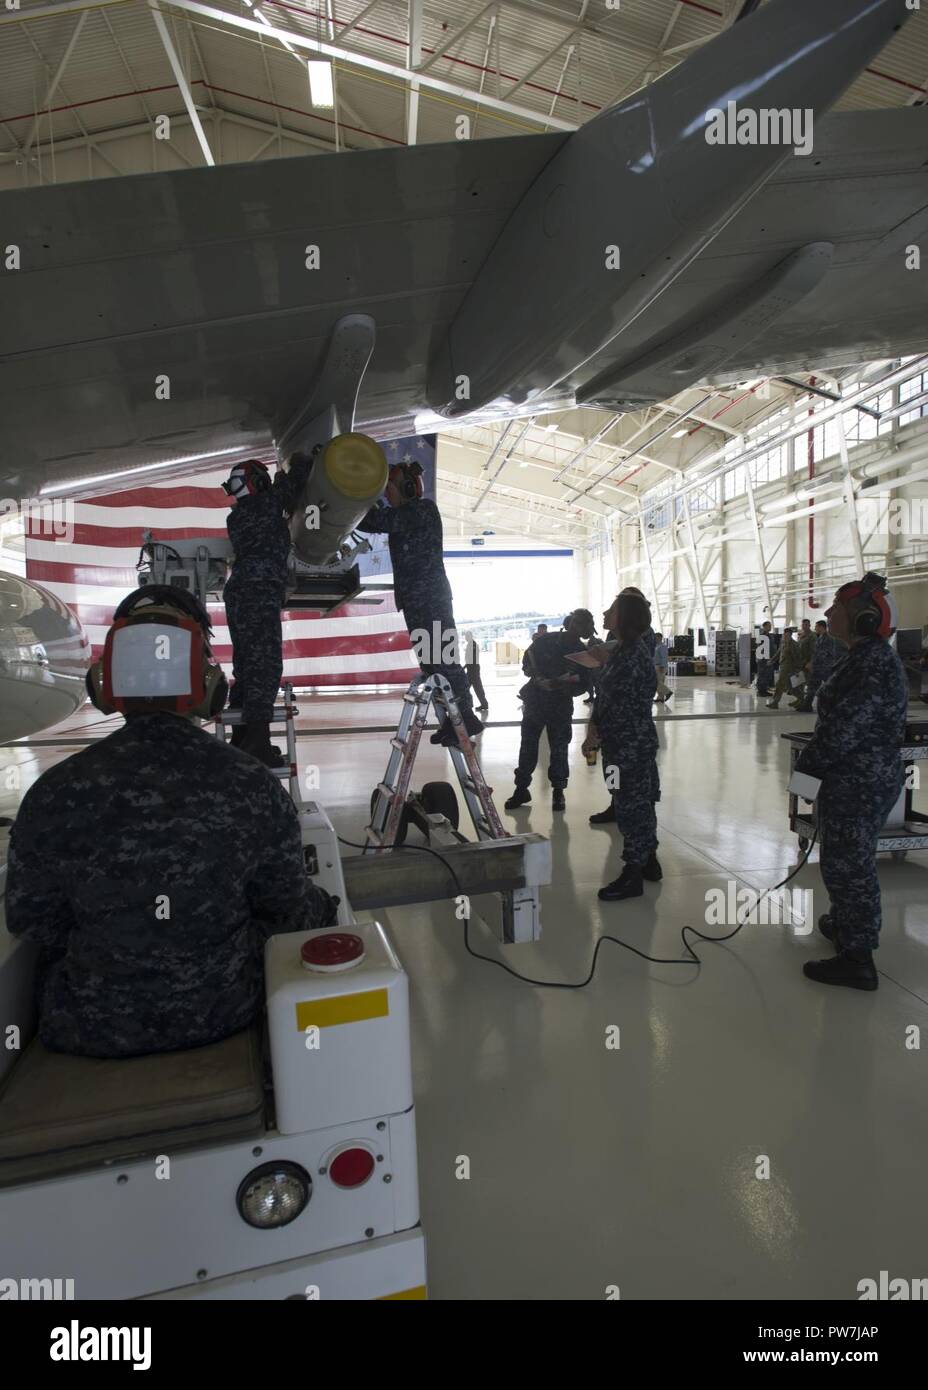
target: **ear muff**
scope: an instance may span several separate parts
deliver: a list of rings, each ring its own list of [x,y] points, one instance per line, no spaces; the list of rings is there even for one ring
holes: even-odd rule
[[[205,667],[204,698],[200,705],[190,710],[190,714],[205,719],[215,719],[225,707],[229,693],[229,683],[220,665],[211,659],[211,653],[207,647],[209,659]]]
[[[422,497],[424,492],[421,467],[416,464],[399,464],[390,469],[389,479],[400,491],[404,499],[410,500],[417,497]]]
[[[886,580],[877,575],[866,575],[864,580],[844,586],[838,593],[845,599],[864,598],[869,605],[854,617],[854,632],[857,637],[877,636],[887,640],[895,632],[898,622],[898,614],[894,600],[886,587]]]
[[[110,715],[117,712],[116,706],[108,703],[103,694],[103,661],[98,658],[90,667],[86,673],[85,680],[85,685],[88,696],[93,706],[105,714]]]

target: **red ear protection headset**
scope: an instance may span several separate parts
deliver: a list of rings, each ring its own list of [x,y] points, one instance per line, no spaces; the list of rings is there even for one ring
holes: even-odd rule
[[[864,597],[869,605],[854,617],[854,630],[857,637],[876,636],[885,639],[890,638],[897,628],[898,614],[892,595],[887,589],[885,578],[870,572],[860,581],[855,581],[840,587],[836,597],[846,603]]]
[[[256,459],[251,459],[235,465],[227,482],[222,484],[223,489],[229,495],[237,499],[249,495],[254,495],[271,487],[272,483],[267,465]]]
[[[181,592],[176,598],[162,586],[152,586],[147,594],[144,588],[120,604],[105,642],[103,654],[88,671],[85,684],[92,703],[105,714],[133,712],[147,708],[207,719],[215,718],[225,705],[229,685],[220,665],[214,660],[207,636],[208,618],[195,599]]]
[[[423,471],[421,465],[415,462],[402,462],[391,467],[389,471],[389,482],[395,485],[405,499],[422,498],[424,490],[422,476]]]

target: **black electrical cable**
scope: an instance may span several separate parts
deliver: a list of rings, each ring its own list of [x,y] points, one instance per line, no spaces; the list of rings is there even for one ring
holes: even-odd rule
[[[517,980],[540,987],[570,989],[583,989],[590,983],[595,973],[599,952],[604,943],[610,942],[630,951],[650,963],[663,964],[695,964],[701,967],[702,962],[687,940],[686,933],[690,932],[703,941],[717,944],[731,940],[748,922],[747,916],[724,936],[716,937],[705,934],[688,924],[681,929],[683,948],[688,954],[683,958],[660,958],[651,956],[626,942],[607,933],[602,934],[595,945],[589,971],[584,980],[576,982],[541,980],[521,974],[499,959],[481,954],[472,947],[469,940],[470,912],[465,918],[464,942],[466,950],[474,958],[499,967]],[[816,826],[802,859],[782,882],[767,889],[748,910],[748,915],[766,898],[790,882],[806,864],[817,839],[818,827]],[[402,850],[432,854],[445,865],[462,897],[468,899],[452,864],[439,851],[427,846],[403,844],[391,847],[391,851]],[[368,847],[336,836],[340,843],[363,851]]]

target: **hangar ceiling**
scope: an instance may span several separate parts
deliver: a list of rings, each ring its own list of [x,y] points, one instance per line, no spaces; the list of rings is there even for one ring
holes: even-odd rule
[[[0,11],[0,188],[184,167],[467,138],[483,138],[575,127],[661,76],[755,5],[755,0],[422,0],[133,0],[62,0],[44,4],[18,0],[18,8]],[[711,391],[688,390],[663,406],[616,416],[592,409],[480,428],[460,427],[442,437],[443,510],[464,529],[520,527],[540,537],[586,545],[602,526],[595,512],[569,507],[572,485],[611,475],[589,498],[604,514],[623,506],[804,394],[808,374],[798,382],[746,382]],[[928,14],[921,11],[847,92],[842,110],[924,104],[928,90]],[[332,63],[333,105],[313,104],[306,66],[313,56]],[[171,117],[171,141],[154,136],[157,117]],[[819,389],[835,390],[832,376],[817,379]]]

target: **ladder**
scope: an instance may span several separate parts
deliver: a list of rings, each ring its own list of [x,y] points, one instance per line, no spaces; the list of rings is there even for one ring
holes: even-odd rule
[[[507,838],[509,832],[503,827],[478,761],[473,743],[467,735],[457,703],[446,677],[436,674],[424,679],[421,675],[414,677],[403,697],[403,706],[383,780],[376,788],[370,822],[365,835],[365,855],[394,847],[406,803],[412,770],[427,717],[433,703],[441,725],[446,715],[451,721],[458,741],[447,748],[478,840]]]
[[[298,809],[301,804],[295,735],[294,720],[299,711],[295,704],[292,684],[287,682],[282,685],[283,703],[274,706],[270,727],[272,737],[275,730],[284,730],[286,739],[286,760],[282,766],[267,770],[282,780],[288,780],[291,797]],[[242,711],[226,708],[215,718],[217,737],[226,742],[232,728],[243,723]]]

